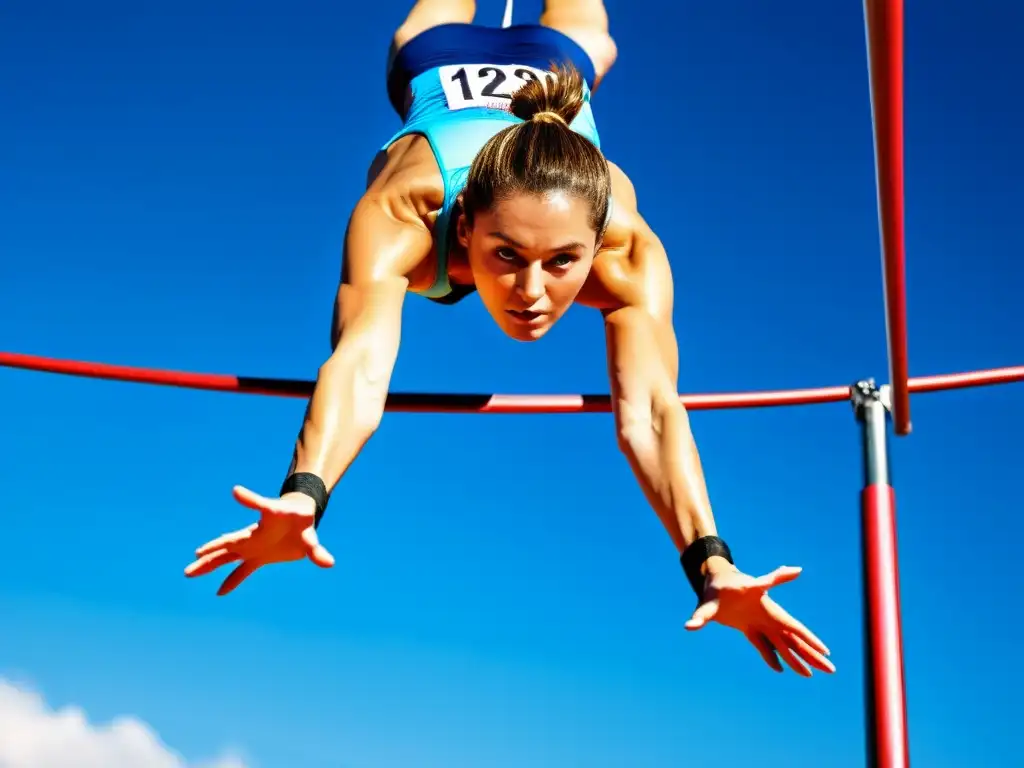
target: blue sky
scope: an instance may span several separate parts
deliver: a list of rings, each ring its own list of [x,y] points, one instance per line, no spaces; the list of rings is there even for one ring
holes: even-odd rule
[[[97,725],[124,714],[139,718],[190,761],[233,749],[258,768],[543,768],[664,768],[723,758],[731,767],[840,768],[863,765],[858,433],[847,405],[693,414],[721,531],[748,572],[802,564],[804,575],[775,596],[830,645],[837,675],[774,675],[741,637],[717,624],[694,635],[682,629],[693,602],[671,546],[617,451],[610,416],[391,415],[341,484],[321,531],[338,564],[327,573],[307,563],[263,570],[227,599],[216,599],[217,576],[188,582],[181,573],[197,544],[252,520],[230,497],[235,482],[269,494],[278,489],[302,415],[302,402],[137,386],[2,370],[5,557],[0,558],[0,676],[42,693],[50,707],[80,706]],[[0,14],[0,348],[52,356],[201,371],[310,378],[326,354],[342,234],[374,150],[398,125],[382,86],[386,46],[407,2],[163,2],[8,0]],[[665,241],[675,267],[683,390],[714,391],[842,384],[886,372],[867,77],[861,4],[747,0],[638,6],[616,0],[608,4],[621,58],[594,100],[605,151],[635,180],[643,213]],[[914,397],[914,436],[894,442],[912,756],[920,766],[963,768],[987,745],[986,765],[1008,765],[1020,747],[1011,712],[1024,677],[1013,656],[1019,645],[1019,476],[1024,387],[1014,386]],[[1017,38],[1024,16],[1020,3],[911,3],[907,13],[907,232],[911,375],[1024,363],[1020,210],[1024,169]],[[504,339],[475,299],[451,309],[410,298],[394,390],[537,392],[608,391],[599,317],[576,310],[538,345]],[[480,22],[498,23],[503,3],[480,0]],[[536,20],[540,2],[519,0],[516,20]]]

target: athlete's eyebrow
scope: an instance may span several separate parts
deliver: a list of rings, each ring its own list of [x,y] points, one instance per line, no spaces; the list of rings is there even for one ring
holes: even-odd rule
[[[582,243],[576,241],[572,241],[563,245],[550,249],[550,252],[569,252],[584,249],[586,246]],[[519,249],[526,250],[526,247],[516,241],[512,238],[499,231],[489,232],[490,236],[498,238]]]
[[[526,247],[519,243],[512,238],[499,231],[491,231],[489,235],[505,241],[514,247],[522,249]]]

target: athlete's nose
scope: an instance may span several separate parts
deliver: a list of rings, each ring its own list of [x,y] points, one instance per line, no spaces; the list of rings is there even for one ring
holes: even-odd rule
[[[543,264],[539,261],[535,261],[518,271],[516,285],[517,294],[526,302],[532,304],[542,298],[545,292]]]

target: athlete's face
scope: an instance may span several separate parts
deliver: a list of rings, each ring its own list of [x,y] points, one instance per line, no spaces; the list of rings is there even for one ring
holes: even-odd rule
[[[464,216],[460,218],[458,233],[460,243],[466,250],[470,267],[483,304],[504,332],[518,341],[533,341],[542,337],[573,303],[589,275],[598,246],[597,234],[589,223],[589,207],[585,201],[555,190],[542,196],[521,195],[496,203],[490,210],[477,212],[472,228],[468,227]]]

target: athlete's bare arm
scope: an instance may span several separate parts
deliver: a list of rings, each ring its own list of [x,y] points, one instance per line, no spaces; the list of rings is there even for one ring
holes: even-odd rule
[[[673,323],[673,278],[665,247],[640,214],[633,185],[621,170],[611,164],[614,205],[612,217],[591,277],[581,296],[582,302],[600,308],[604,316],[610,383],[619,444],[648,499],[680,552],[697,538],[717,533],[698,453],[690,428],[688,414],[678,395],[678,348]]]
[[[375,162],[367,191],[352,212],[345,238],[342,274],[336,297],[332,336],[332,353],[319,369],[313,393],[308,404],[289,470],[317,475],[330,493],[380,423],[399,347],[402,308],[407,290],[428,281],[433,267],[433,215],[443,197],[443,186],[425,143],[407,136],[389,147],[382,162]],[[260,568],[271,563],[308,559],[322,567],[332,567],[335,559],[319,541],[315,528],[318,506],[312,497],[298,490],[267,497],[239,485],[232,490],[237,502],[260,513],[259,521],[211,540],[196,549],[196,559],[185,568],[186,577],[200,577],[229,564],[236,564],[218,589],[219,596],[230,593]]]
[[[703,471],[686,410],[677,394],[678,348],[672,321],[673,285],[671,269],[664,246],[639,213],[632,184],[618,168],[611,166],[615,208],[592,272],[581,296],[582,302],[601,308],[605,321],[609,375],[619,443],[646,496],[681,554],[699,538],[717,535]],[[830,651],[817,637],[766,594],[769,589],[796,578],[801,569],[784,567],[756,578],[740,572],[726,557],[710,556],[700,565],[699,603],[685,626],[695,631],[713,620],[741,631],[771,668],[782,672],[782,660],[800,675],[810,676],[812,667],[831,673],[835,667],[826,657]]]
[[[333,333],[333,351],[318,371],[315,387],[298,437],[291,471],[316,473],[331,491],[376,429],[382,417],[392,373],[399,349],[402,310],[410,276],[432,251],[432,233],[418,210],[397,195],[375,191],[373,185],[353,211],[346,236],[343,272],[336,299]]]
[[[309,472],[319,476],[330,493],[380,422],[399,345],[402,307],[411,276],[431,249],[431,229],[406,194],[388,195],[386,183],[379,188],[372,187],[353,210],[346,235],[342,276],[336,299],[332,353],[320,368],[299,435],[289,472]],[[335,560],[320,543],[315,530],[316,501],[300,491],[285,492],[278,497],[264,496],[238,485],[233,494],[240,503],[260,513],[260,521],[211,540],[196,549],[196,559],[185,568],[186,577],[200,577],[228,564],[237,564],[218,588],[218,595],[228,594],[264,565],[307,558],[321,567],[331,567]]]

